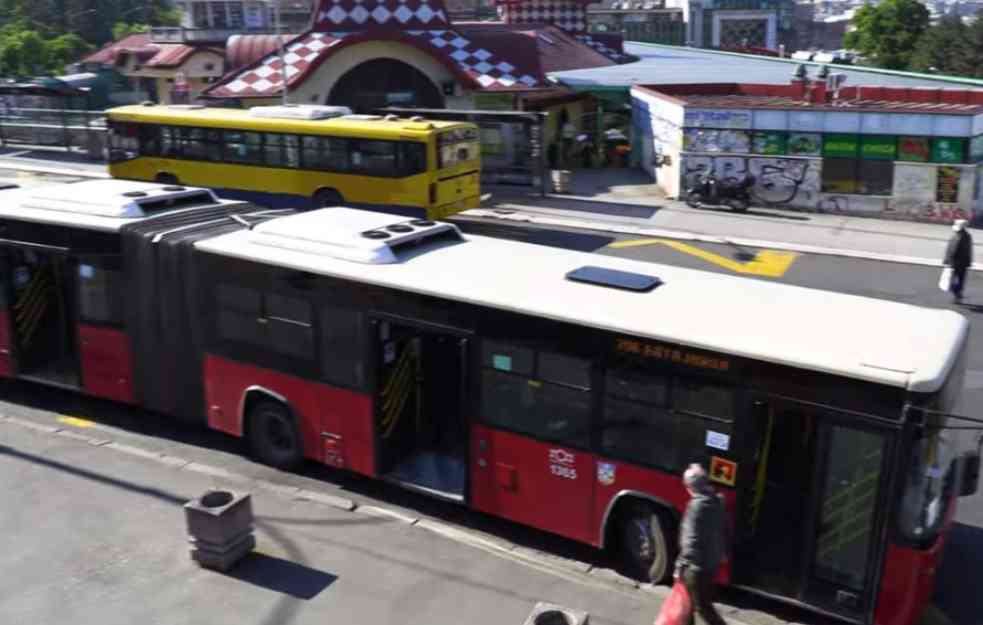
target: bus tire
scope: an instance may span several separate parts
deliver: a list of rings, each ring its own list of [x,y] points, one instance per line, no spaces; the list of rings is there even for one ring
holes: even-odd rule
[[[344,197],[336,189],[319,189],[314,195],[312,199],[316,208],[332,207],[339,206],[344,204]]]
[[[671,578],[674,556],[674,551],[668,540],[669,521],[650,504],[638,502],[630,504],[618,517],[617,535],[620,561],[630,574],[643,582],[658,584]]]
[[[179,184],[179,180],[174,174],[161,172],[163,173],[158,173],[155,177],[155,182],[162,184],[175,185]]]
[[[281,470],[291,470],[297,468],[303,460],[302,440],[295,420],[289,409],[281,403],[273,401],[260,401],[251,408],[248,417],[248,436],[250,449],[255,457],[263,463]]]

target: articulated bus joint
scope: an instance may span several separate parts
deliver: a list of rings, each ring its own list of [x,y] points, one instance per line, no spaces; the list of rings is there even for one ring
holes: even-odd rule
[[[602,519],[599,544],[601,549],[607,548],[607,533],[608,526],[612,513],[619,501],[625,498],[632,498],[644,500],[655,504],[664,509],[672,514],[675,521],[679,523],[679,514],[675,507],[668,501],[640,491],[626,489],[619,492],[613,497],[609,503]]]

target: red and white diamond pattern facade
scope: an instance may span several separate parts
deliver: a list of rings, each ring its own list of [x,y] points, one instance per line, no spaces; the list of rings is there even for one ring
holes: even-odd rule
[[[546,82],[543,61],[536,56],[535,46],[521,45],[519,50],[508,40],[502,38],[501,25],[473,23],[456,30],[449,20],[443,0],[319,0],[311,30],[287,43],[282,63],[277,52],[273,52],[212,86],[206,93],[214,97],[274,97],[282,92],[285,75],[288,88],[295,89],[312,75],[314,69],[343,47],[373,40],[413,45],[442,60],[467,88],[478,91],[525,91],[555,88]],[[499,8],[506,22],[513,24],[549,24],[577,34],[575,45],[588,46],[605,57],[587,52],[602,63],[619,60],[620,52],[585,35],[585,0],[511,0]],[[597,60],[587,60],[587,66],[598,66]],[[532,30],[521,35],[536,37]]]
[[[499,16],[507,23],[516,24],[551,24],[569,32],[579,33],[586,31],[587,26],[586,17],[586,5],[582,2],[566,0],[524,0],[520,2],[510,2],[502,4],[498,7]]]
[[[321,32],[360,31],[375,27],[388,27],[402,29],[431,29],[448,28],[450,24],[442,0],[322,0],[318,7],[313,29]]]

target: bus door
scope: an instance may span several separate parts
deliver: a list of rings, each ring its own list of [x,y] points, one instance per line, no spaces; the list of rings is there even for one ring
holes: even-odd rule
[[[453,501],[464,502],[467,467],[467,431],[464,408],[468,339],[458,333],[438,328],[391,320],[377,319],[375,323],[376,388],[375,401],[376,462],[378,474],[402,485]]]
[[[860,619],[869,612],[874,599],[873,586],[883,516],[884,468],[888,452],[888,436],[860,416],[793,400],[773,397],[761,403],[752,428],[754,438],[752,476],[745,491],[745,513],[734,548],[734,584],[806,604],[847,618]]]
[[[77,302],[75,295],[75,276],[72,268],[73,264],[66,248],[13,241],[1,241],[0,254],[7,269],[2,273],[8,306],[3,339],[6,345],[0,345],[0,350],[6,349],[9,365],[13,369],[11,353],[16,355],[16,370],[19,377],[75,388],[79,386],[78,345],[74,330],[74,321]]]
[[[12,284],[9,254],[3,249],[0,253],[0,377],[12,377],[17,374],[14,344],[14,337],[12,329],[12,312],[10,304],[10,293]]]

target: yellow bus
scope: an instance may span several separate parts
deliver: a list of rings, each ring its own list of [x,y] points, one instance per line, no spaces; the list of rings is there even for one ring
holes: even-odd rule
[[[209,187],[224,197],[249,200],[270,207],[360,206],[433,219],[478,206],[480,193],[480,154],[478,128],[472,123],[428,120],[418,117],[353,115],[343,107],[304,105],[254,107],[248,110],[186,105],[146,105],[121,106],[108,111],[110,174],[117,178]]]

